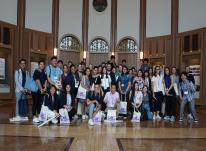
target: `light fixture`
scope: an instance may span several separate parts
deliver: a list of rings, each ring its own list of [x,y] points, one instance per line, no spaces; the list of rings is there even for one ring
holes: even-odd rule
[[[112,52],[112,56],[114,56],[114,52]]]
[[[86,59],[86,51],[84,51],[83,55],[83,59]]]
[[[140,59],[142,60],[144,58],[144,54],[143,51],[140,51]]]
[[[53,55],[56,56],[57,56],[57,48],[54,48]]]

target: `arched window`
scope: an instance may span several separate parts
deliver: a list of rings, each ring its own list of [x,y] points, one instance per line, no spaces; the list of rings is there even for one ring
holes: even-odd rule
[[[68,35],[64,36],[61,40],[60,45],[60,49],[69,50],[75,50],[80,51],[80,44],[79,40],[75,37],[71,35]]]
[[[109,51],[109,47],[107,42],[103,39],[101,38],[97,38],[93,40],[90,44],[90,52],[101,52],[105,53]]]
[[[118,46],[118,50],[122,52],[137,52],[138,47],[137,44],[133,39],[129,38],[124,38],[126,39],[121,40]]]

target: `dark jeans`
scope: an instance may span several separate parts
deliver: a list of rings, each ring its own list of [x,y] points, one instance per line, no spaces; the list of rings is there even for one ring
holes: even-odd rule
[[[163,99],[163,95],[162,92],[154,92],[155,96],[156,99],[158,99],[154,101],[154,107],[153,111],[156,112],[157,111],[161,111],[161,107]]]
[[[73,120],[73,117],[76,113],[76,111],[73,107],[69,113],[68,111],[68,113],[70,120]]]
[[[174,96],[165,96],[166,100],[166,115],[169,116],[175,116],[176,114],[176,97]]]
[[[32,107],[32,116],[35,116],[37,113],[37,115],[40,114],[41,107],[43,102],[43,99],[44,95],[42,95],[40,91],[35,92],[37,93],[32,93],[32,98],[33,102]]]

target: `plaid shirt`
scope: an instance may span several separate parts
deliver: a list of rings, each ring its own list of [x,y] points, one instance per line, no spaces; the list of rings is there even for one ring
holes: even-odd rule
[[[196,89],[195,85],[191,82],[187,80],[186,81],[182,81],[179,86],[180,90],[179,88],[180,99],[181,98],[184,100],[186,100],[190,102],[195,98]]]

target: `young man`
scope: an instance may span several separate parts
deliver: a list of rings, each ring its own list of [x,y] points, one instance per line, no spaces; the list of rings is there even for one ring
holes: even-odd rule
[[[55,85],[58,90],[59,90],[63,87],[61,85],[62,81],[61,76],[63,73],[63,72],[57,65],[57,58],[58,57],[54,56],[50,59],[51,62],[49,63],[51,64],[46,67],[46,72],[49,85]]]
[[[97,112],[101,110],[102,103],[103,99],[103,96],[100,89],[100,85],[99,84],[95,84],[94,89],[94,91],[90,91],[87,97],[86,105],[87,103],[86,113],[89,114],[89,119],[88,124],[92,126],[94,125],[93,121],[93,117],[95,116]]]
[[[143,64],[142,64],[140,69],[144,72],[147,71],[149,71],[149,63],[148,65],[149,61],[146,57],[143,61]]]
[[[110,92],[107,92],[104,98],[104,102],[106,103],[106,112],[109,110],[117,110],[118,112],[118,104],[120,103],[120,99],[119,94],[116,90],[116,85],[112,84],[111,87],[111,88]]]
[[[46,93],[47,89],[47,78],[44,68],[45,70],[45,62],[43,61],[39,61],[38,66],[39,64],[39,68],[34,71],[33,79],[34,79],[37,84],[39,88],[40,89],[36,92],[32,92],[32,101],[33,99],[32,110],[33,122],[36,123],[38,123],[39,122],[38,117],[39,113],[40,115],[41,106],[43,101],[44,93]]]
[[[10,119],[10,122],[16,122],[28,120],[28,117],[22,117],[22,115],[20,115],[19,110],[20,106],[19,108],[19,102],[22,96],[23,95],[29,92],[28,91],[28,90],[24,88],[29,75],[28,71],[26,71],[26,61],[25,59],[21,59],[19,62],[19,70],[18,68],[15,72],[15,87],[16,103],[16,116]]]
[[[187,73],[185,72],[184,71],[181,75],[182,82],[181,80],[179,87],[180,88],[179,91],[181,101],[180,112],[180,117],[179,121],[182,122],[184,117],[184,109],[186,104],[189,103],[189,105],[190,111],[192,115],[192,119],[194,119],[194,122],[198,122],[197,115],[196,117],[195,104],[195,98],[196,88],[194,84],[192,83],[194,82],[189,81],[187,78]]]

